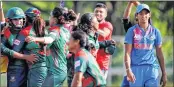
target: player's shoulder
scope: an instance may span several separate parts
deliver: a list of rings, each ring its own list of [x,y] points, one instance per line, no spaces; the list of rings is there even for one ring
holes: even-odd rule
[[[6,27],[8,28],[4,28],[2,32],[3,32],[3,33],[6,38],[9,38],[11,34],[10,28]]]
[[[151,25],[152,28],[155,33],[160,33],[160,30],[157,28]]]
[[[28,36],[30,32],[31,28],[32,30],[32,25],[28,26],[24,28],[20,31],[20,34],[23,34],[24,36]]]
[[[78,57],[83,57],[87,54],[82,50],[78,52],[77,52],[75,56]]]
[[[53,26],[49,28],[49,31],[55,31],[53,30],[60,31],[60,26]]]
[[[127,32],[132,32],[136,30],[138,30],[137,25],[133,25],[135,26],[130,27]]]
[[[80,51],[76,53],[75,58],[80,58],[78,59],[86,60],[87,58],[87,53],[85,49],[84,49],[80,50]]]

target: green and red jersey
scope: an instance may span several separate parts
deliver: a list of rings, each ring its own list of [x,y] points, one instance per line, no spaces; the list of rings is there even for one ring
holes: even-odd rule
[[[90,47],[90,52],[96,59],[97,57],[97,53],[99,49],[99,44],[96,33],[94,35],[92,34],[88,35],[88,42],[90,45],[91,46],[93,47],[91,49]]]
[[[49,28],[47,37],[51,37],[53,40],[52,44],[49,45],[50,51],[50,56],[46,59],[48,59],[48,63],[47,63],[49,68],[48,68],[49,70],[58,74],[63,72],[66,73],[67,73],[67,63],[66,56],[68,53],[68,49],[67,42],[68,42],[70,37],[70,33],[69,30],[68,30],[62,25],[56,25],[54,26],[50,28]]]
[[[90,82],[93,82],[93,86],[98,86],[105,85],[106,83],[106,81],[104,77],[102,76],[104,76],[101,71],[97,63],[97,62],[91,53],[84,49],[80,49],[75,55],[75,63],[74,67],[75,69],[75,73],[78,72],[82,72],[84,73],[82,83],[83,87],[90,86],[88,85],[92,83]]]
[[[45,65],[42,64],[42,66],[46,66],[46,52],[45,54],[44,49],[42,49],[38,42],[28,42],[30,43],[25,42],[25,38],[28,36],[32,36],[36,37],[35,31],[34,30],[32,26],[29,26],[20,31],[19,35],[17,37],[14,42],[13,49],[14,51],[19,52],[20,52],[21,49],[24,54],[29,54],[27,55],[32,54],[36,54],[37,57],[38,55],[38,61],[34,64],[31,66],[34,67],[41,66],[37,63],[41,63],[45,62]]]
[[[20,31],[16,31],[9,28],[5,28],[7,29],[4,29],[4,33],[2,37],[1,38],[1,50],[2,54],[6,54],[4,55],[8,56],[9,60],[9,65],[21,65],[25,64],[25,61],[20,59],[13,58],[13,53],[15,52],[11,50],[9,50],[13,48],[13,43],[17,36],[19,32]]]

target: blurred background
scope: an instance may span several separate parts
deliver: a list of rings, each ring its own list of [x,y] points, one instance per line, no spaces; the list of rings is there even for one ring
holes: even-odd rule
[[[159,29],[162,35],[163,39],[163,53],[165,58],[165,62],[167,70],[167,74],[168,78],[167,87],[173,86],[174,79],[173,72],[173,34],[174,30],[173,26],[174,20],[174,9],[173,4],[174,6],[174,1],[140,1],[140,3],[144,3],[149,5],[152,13],[152,17],[153,25],[154,26]],[[122,20],[123,14],[126,7],[128,3],[127,1],[99,1],[106,4],[108,8],[108,15],[106,19],[107,21],[111,22],[114,28],[113,33],[113,39],[120,43],[117,45],[117,49],[115,53],[112,57],[110,65],[109,73],[107,81],[107,85],[115,87],[116,86],[120,86],[122,79],[123,75],[125,75],[124,65],[123,64],[124,48],[124,44],[123,44],[125,32],[123,27]],[[46,20],[48,20],[50,12],[55,6],[59,6],[60,1],[42,1],[38,2],[34,1],[19,1],[4,1],[3,4],[4,13],[6,14],[7,10],[12,7],[19,7],[23,9],[24,11],[28,9],[30,7],[34,7],[38,8],[41,12],[42,13],[42,17]],[[81,13],[81,15],[87,12],[93,12],[94,10],[95,4],[99,2],[97,1],[65,1],[65,7],[68,7],[68,9],[72,9],[77,13]],[[1,80],[0,78],[1,86],[2,87],[6,86],[6,79],[5,75],[1,75]],[[133,7],[130,18],[131,21],[134,22],[134,16],[136,8],[137,7]],[[67,86],[66,82],[64,82],[64,86]],[[159,71],[160,73],[160,68]]]

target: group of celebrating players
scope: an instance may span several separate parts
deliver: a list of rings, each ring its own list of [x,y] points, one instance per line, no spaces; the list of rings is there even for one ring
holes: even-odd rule
[[[77,15],[74,11],[62,6],[55,7],[51,12],[49,18],[49,27],[41,16],[41,12],[36,8],[32,7],[28,9],[24,12],[21,8],[17,7],[13,7],[9,9],[7,13],[5,19],[2,7],[2,1],[1,3],[0,11],[1,17],[0,16],[1,26],[1,53],[6,56],[8,60],[7,75],[7,86],[10,87],[61,87],[66,79],[68,83],[68,87],[105,87],[109,66],[110,57],[114,52],[116,48],[115,47],[116,42],[111,39],[113,28],[111,23],[105,20],[107,16],[107,8],[105,4],[101,3],[97,3],[94,10],[94,13],[86,13],[81,16],[81,19],[79,12]],[[158,75],[159,77],[157,59],[158,58],[162,73],[162,77],[161,82],[165,86],[167,78],[165,68],[164,59],[161,47],[162,43],[161,36],[159,30],[153,27],[151,20],[151,12],[149,6],[145,4],[141,4],[137,1],[129,1],[128,5],[125,11],[123,18],[123,22],[126,33],[125,40],[125,54],[124,61],[126,69],[126,76],[124,76],[121,86],[124,87],[147,86],[151,87],[153,86],[158,87]],[[134,27],[128,19],[133,5],[138,6],[135,14],[136,22]],[[157,58],[155,55],[154,51],[155,47]]]

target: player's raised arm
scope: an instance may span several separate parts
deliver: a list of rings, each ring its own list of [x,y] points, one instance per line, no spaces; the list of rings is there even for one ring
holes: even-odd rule
[[[5,22],[5,19],[3,11],[3,5],[1,0],[0,3],[0,22]]]

